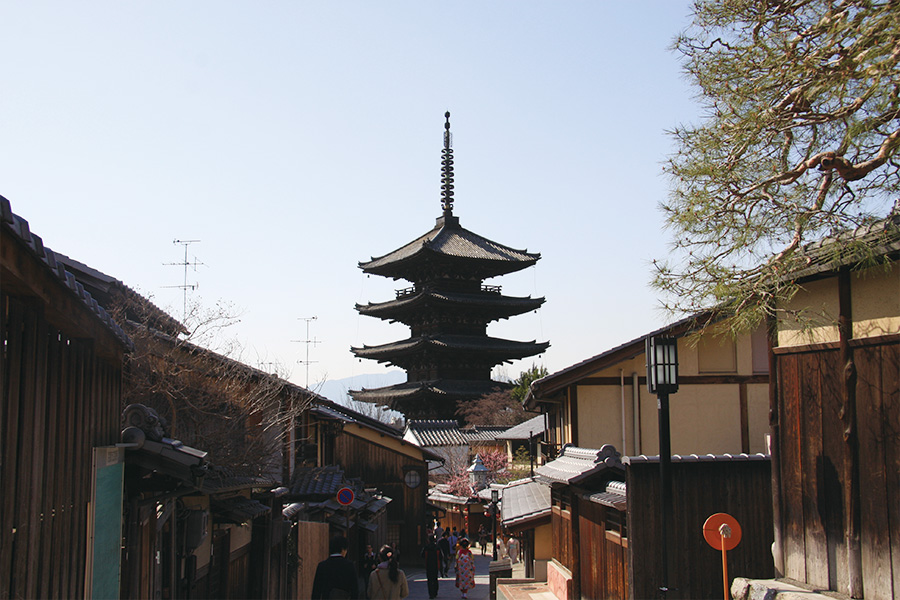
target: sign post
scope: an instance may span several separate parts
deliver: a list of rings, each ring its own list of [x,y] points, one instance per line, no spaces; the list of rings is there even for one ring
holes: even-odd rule
[[[344,487],[339,489],[336,495],[337,502],[343,506],[348,507],[353,503],[355,496],[354,490],[348,487]],[[350,513],[349,508],[347,508],[346,517],[347,539],[350,540]]]
[[[741,527],[734,517],[725,513],[717,513],[710,516],[704,524],[703,529],[704,538],[710,546],[722,552],[723,577],[724,599],[728,600],[730,596],[729,591],[729,581],[727,567],[727,551],[737,546],[741,539],[742,534]]]

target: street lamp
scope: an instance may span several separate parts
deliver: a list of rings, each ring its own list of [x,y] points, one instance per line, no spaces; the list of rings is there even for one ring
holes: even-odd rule
[[[492,555],[492,561],[498,561],[497,544],[497,515],[498,513],[497,506],[499,498],[499,491],[496,489],[492,489],[491,492],[491,511],[490,511],[492,519],[492,546],[493,550]]]
[[[660,597],[665,599],[668,591],[668,530],[667,525],[668,515],[671,511],[671,452],[669,410],[669,394],[676,393],[678,389],[677,339],[670,337],[647,337],[645,351],[647,363],[647,382],[649,393],[657,395],[658,401],[659,449],[660,471],[660,526],[661,548],[661,582],[659,587]]]

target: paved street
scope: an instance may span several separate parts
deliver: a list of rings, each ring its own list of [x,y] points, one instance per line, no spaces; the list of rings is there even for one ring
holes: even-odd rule
[[[476,587],[468,592],[469,600],[484,600],[489,598],[489,565],[491,561],[490,553],[482,556],[480,552],[474,553],[476,568]],[[428,600],[427,582],[424,570],[412,569],[407,572],[407,576],[410,590],[409,600]],[[457,600],[461,598],[461,594],[455,586],[455,579],[451,570],[448,577],[439,579],[439,589],[437,598],[441,600]]]

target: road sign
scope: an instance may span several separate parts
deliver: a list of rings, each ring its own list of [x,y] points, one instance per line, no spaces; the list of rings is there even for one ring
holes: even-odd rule
[[[741,540],[742,532],[740,526],[734,517],[725,513],[717,513],[710,516],[704,524],[703,529],[704,537],[708,544],[717,550],[731,550],[735,548]],[[727,536],[722,534],[720,530],[723,525],[727,526],[731,530]]]
[[[338,503],[345,506],[352,504],[354,500],[355,496],[354,492],[350,487],[345,487],[338,490],[336,498]]]
[[[736,547],[740,541],[742,533],[740,525],[735,518],[726,513],[717,513],[710,516],[705,522],[703,528],[703,535],[708,544],[722,553],[723,583],[723,598],[726,600],[730,599],[727,561],[727,551]]]

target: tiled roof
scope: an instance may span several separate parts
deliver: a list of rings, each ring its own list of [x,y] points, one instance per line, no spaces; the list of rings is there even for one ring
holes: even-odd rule
[[[291,496],[333,496],[344,484],[344,473],[338,466],[327,466],[325,467],[314,467],[296,470],[291,485]]]
[[[409,355],[420,356],[422,352],[446,350],[457,352],[471,352],[491,356],[499,360],[504,360],[528,357],[542,352],[549,347],[549,343],[524,342],[474,335],[441,334],[432,336],[422,336],[376,346],[364,346],[360,348],[350,348],[357,357],[375,359],[384,362],[389,360],[395,362],[398,357]]]
[[[419,446],[467,446],[468,442],[461,432],[458,423],[454,420],[409,420],[407,423],[407,431],[412,432]]]
[[[520,424],[508,429],[496,437],[497,440],[527,440],[531,438],[540,436],[545,430],[545,415],[541,414],[530,419]]]
[[[40,237],[31,233],[27,221],[12,212],[9,200],[0,195],[0,222],[4,231],[8,232],[21,241],[29,250],[64,287],[70,290],[119,341],[128,351],[132,351],[134,347],[132,342],[122,329],[84,288],[56,257],[55,253],[44,245]]]
[[[537,468],[535,472],[540,480],[549,484],[555,483],[576,484],[591,476],[611,468],[624,470],[620,455],[613,445],[606,444],[598,450],[566,446],[558,458]]]
[[[585,495],[585,498],[592,502],[611,507],[621,511],[626,510],[627,504],[627,492],[626,483],[619,481],[614,481],[608,483],[605,491],[597,493]]]
[[[505,432],[507,428],[503,427],[494,427],[479,426],[460,430],[463,437],[469,444],[480,442],[496,442],[498,434]]]
[[[739,454],[727,454],[717,455],[711,454],[699,455],[695,454],[685,455],[672,455],[671,461],[675,463],[716,462],[770,461],[770,456],[762,453],[749,454],[741,453]],[[632,465],[654,463],[659,463],[659,455],[654,456],[640,455],[638,456],[627,456],[622,459],[623,464]]]
[[[271,510],[269,507],[255,500],[237,496],[223,499],[213,497],[210,504],[211,512],[221,521],[237,524],[241,524],[246,523],[257,517],[267,513]]]
[[[109,307],[114,300],[117,292],[130,301],[131,305],[125,305],[129,312],[128,318],[135,318],[171,335],[177,335],[181,333],[188,333],[187,329],[176,319],[161,309],[147,298],[132,289],[119,280],[87,265],[60,253],[56,252],[57,261],[63,263],[68,271],[72,272],[78,281],[86,287],[104,307]]]
[[[511,483],[502,490],[501,520],[504,526],[508,527],[521,524],[548,516],[551,510],[551,494],[550,487],[530,478]]]
[[[457,217],[438,218],[435,228],[393,252],[358,265],[365,271],[376,273],[397,263],[403,262],[418,255],[429,253],[448,257],[507,263],[514,265],[512,269],[504,269],[504,273],[530,266],[540,259],[540,253],[531,254],[524,250],[516,250],[504,245],[494,242],[461,227]]]
[[[475,398],[490,393],[498,388],[503,389],[510,386],[502,382],[492,381],[451,380],[433,380],[431,381],[407,382],[386,387],[360,390],[351,390],[350,394],[353,400],[386,402],[394,399],[411,398],[421,395],[439,395],[454,398]]]
[[[312,412],[334,419],[350,423],[354,423],[377,430],[382,433],[398,438],[402,438],[402,432],[398,429],[388,424],[353,410],[349,408],[329,400],[322,398],[317,398],[315,404],[311,409]]]
[[[396,318],[410,310],[430,306],[439,307],[445,310],[458,309],[472,311],[473,309],[491,313],[493,319],[504,318],[536,309],[545,302],[545,298],[517,297],[504,296],[498,293],[459,293],[426,290],[411,294],[386,302],[363,305],[357,304],[355,309],[363,314],[383,318]]]
[[[803,247],[798,256],[806,261],[806,267],[791,272],[787,275],[792,279],[800,279],[835,270],[842,266],[853,265],[865,258],[866,253],[870,252],[877,256],[892,256],[896,259],[900,253],[900,201],[899,199],[888,216],[869,225],[828,237]]]
[[[432,488],[428,493],[426,500],[429,502],[441,502],[450,504],[463,505],[469,503],[469,498],[455,495]]]

